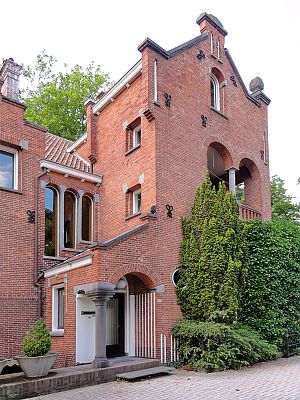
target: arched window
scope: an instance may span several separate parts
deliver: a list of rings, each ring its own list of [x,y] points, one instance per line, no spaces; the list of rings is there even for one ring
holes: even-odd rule
[[[212,107],[216,110],[220,111],[220,87],[219,82],[217,78],[214,74],[211,74],[210,81],[211,100],[211,107]]]
[[[93,240],[92,239],[92,200],[89,196],[85,195],[82,198],[82,233],[81,231],[82,240],[89,241]]]
[[[64,247],[67,248],[75,248],[75,237],[76,217],[75,219],[76,211],[76,199],[74,193],[67,191],[64,194]]]
[[[57,256],[57,219],[58,199],[57,192],[54,188],[50,187],[46,187],[45,192],[45,256]]]

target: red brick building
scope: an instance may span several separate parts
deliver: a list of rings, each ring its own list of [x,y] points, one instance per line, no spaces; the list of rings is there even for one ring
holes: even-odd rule
[[[234,191],[239,184],[244,186],[244,201],[240,208],[241,218],[271,219],[268,156],[268,126],[267,107],[270,101],[263,91],[263,81],[257,77],[251,81],[249,93],[224,43],[227,33],[218,19],[203,12],[197,20],[200,30],[199,36],[168,51],[147,38],[138,48],[142,58],[110,90],[95,101],[87,101],[87,129],[85,134],[74,143],[50,134],[43,128],[23,120],[24,107],[17,99],[17,79],[21,69],[11,60],[6,61],[1,71],[2,83],[0,102],[0,165],[1,251],[0,280],[2,287],[0,301],[2,316],[0,326],[0,355],[7,356],[20,351],[21,338],[28,326],[40,315],[44,315],[53,338],[53,350],[60,353],[57,365],[69,365],[94,361],[95,366],[106,366],[108,357],[126,354],[147,357],[169,358],[173,344],[169,329],[180,316],[173,280],[179,261],[179,248],[181,237],[181,217],[189,214],[195,192],[208,170],[214,184],[221,179],[227,181],[229,190]]]

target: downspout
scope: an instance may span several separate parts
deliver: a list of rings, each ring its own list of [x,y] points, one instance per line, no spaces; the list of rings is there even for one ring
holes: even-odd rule
[[[44,172],[37,176],[35,180],[35,241],[34,252],[35,250],[34,259],[34,285],[38,290],[38,318],[42,318],[42,289],[41,285],[40,280],[44,277],[42,273],[40,274],[39,275],[38,266],[38,243],[39,211],[39,182],[41,178],[47,174],[47,171],[44,171]]]

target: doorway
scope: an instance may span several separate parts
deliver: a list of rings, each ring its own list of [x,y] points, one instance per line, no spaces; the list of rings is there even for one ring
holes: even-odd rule
[[[124,300],[125,294],[123,293],[116,293],[113,298],[109,300],[107,307],[107,348],[106,346],[107,357],[110,358],[125,355],[125,298]]]

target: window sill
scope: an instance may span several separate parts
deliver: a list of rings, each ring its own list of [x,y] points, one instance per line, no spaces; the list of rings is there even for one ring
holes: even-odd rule
[[[214,54],[211,53],[210,57],[214,59],[218,59],[217,58]]]
[[[14,189],[10,189],[5,187],[1,187],[0,185],[0,191],[4,191],[17,194],[22,195],[23,193],[18,190]]]
[[[87,244],[94,245],[98,243],[94,241],[90,241],[82,240],[79,242],[78,243]]]
[[[141,147],[140,143],[138,146],[131,148],[125,153],[125,157],[126,156],[130,154],[134,151]]]
[[[160,107],[160,103],[157,101],[153,101],[153,104],[159,107]]]
[[[80,253],[83,251],[81,250],[80,250],[72,248],[62,248],[61,251],[67,251],[75,253]]]
[[[213,107],[210,107],[212,111],[213,111],[227,120],[230,119],[228,117],[218,110]]]
[[[223,61],[220,59],[216,60],[221,64],[223,64]]]
[[[137,212],[139,213],[131,214],[125,217],[125,220],[128,220],[137,216],[141,215],[141,212]]]
[[[67,259],[67,257],[51,256],[43,256],[43,259],[46,260],[52,260],[63,261]]]
[[[51,331],[50,334],[51,337],[63,337],[64,335],[64,330],[54,330],[56,331]]]

